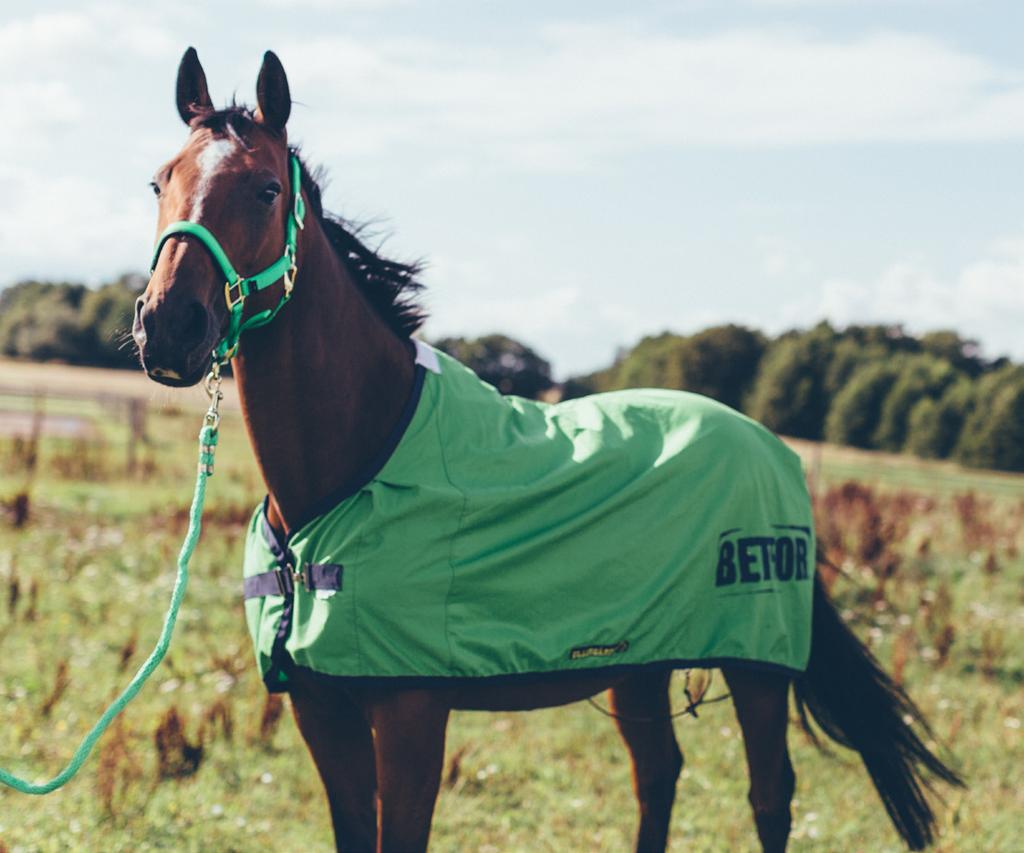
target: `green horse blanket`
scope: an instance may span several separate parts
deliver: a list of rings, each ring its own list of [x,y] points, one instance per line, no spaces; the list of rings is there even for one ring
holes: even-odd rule
[[[798,457],[767,429],[724,405],[695,394],[663,390],[626,390],[551,404],[502,395],[454,359],[419,343],[414,388],[400,424],[371,468],[280,542],[258,508],[248,530],[244,567],[247,620],[263,679],[270,690],[286,690],[292,665],[335,676],[475,678],[657,663],[714,666],[727,661],[749,661],[801,672],[808,662],[815,546],[809,498]]]

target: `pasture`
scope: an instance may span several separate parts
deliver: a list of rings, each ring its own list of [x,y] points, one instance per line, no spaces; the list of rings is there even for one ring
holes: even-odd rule
[[[0,363],[0,767],[46,779],[62,767],[83,734],[152,648],[167,604],[194,478],[195,440],[206,401],[200,391],[161,391],[138,375]],[[971,786],[947,796],[940,851],[1013,850],[1024,844],[1024,591],[1024,478],[805,443],[793,443],[807,462],[816,501],[820,537],[844,572],[832,582],[845,617],[910,691]],[[230,389],[203,533],[170,655],[146,688],[103,739],[81,775],[61,791],[39,799],[0,789],[0,850],[332,850],[328,813],[316,772],[282,701],[269,700],[257,677],[242,614],[239,578],[243,527],[263,491]],[[445,775],[435,817],[432,849],[468,851],[630,850],[636,822],[626,753],[610,720],[583,704],[528,714],[455,714],[450,725]],[[741,740],[730,703],[717,703],[675,723],[687,764],[678,787],[671,850],[755,850]],[[795,726],[790,740],[798,779],[791,850],[900,850],[865,773],[848,754],[822,755]],[[147,400],[144,434],[130,474],[127,449],[132,430],[110,394]],[[672,691],[676,708],[683,704],[681,674]],[[715,678],[709,696],[724,689]]]

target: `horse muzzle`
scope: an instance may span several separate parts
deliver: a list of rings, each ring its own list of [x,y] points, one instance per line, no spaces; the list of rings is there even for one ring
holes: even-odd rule
[[[216,341],[218,326],[209,309],[197,299],[148,298],[144,295],[137,300],[132,333],[139,350],[142,365],[149,377],[159,383],[173,387],[185,387],[197,384],[209,369],[211,353]]]

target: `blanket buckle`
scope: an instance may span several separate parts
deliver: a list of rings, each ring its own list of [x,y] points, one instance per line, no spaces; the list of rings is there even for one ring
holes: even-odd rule
[[[300,584],[308,591],[312,590],[309,581],[309,577],[304,569],[296,569],[291,560],[289,560],[276,572],[278,587],[282,595],[292,595],[294,591]]]
[[[280,595],[286,597],[291,596],[294,591],[294,585],[293,578],[295,573],[290,563],[284,567],[279,569],[274,573]]]

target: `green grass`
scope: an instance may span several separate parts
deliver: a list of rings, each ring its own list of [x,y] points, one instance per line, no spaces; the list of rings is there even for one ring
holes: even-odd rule
[[[60,792],[38,799],[0,789],[0,850],[332,850],[328,813],[316,773],[288,712],[266,737],[259,735],[266,697],[253,666],[239,592],[242,520],[262,494],[239,416],[229,412],[224,421],[216,474],[210,484],[209,516],[169,659],[102,743],[79,777]],[[124,475],[126,429],[108,424],[97,447],[46,439],[31,483],[32,517],[22,530],[0,522],[0,765],[32,778],[49,777],[62,767],[82,736],[154,644],[169,595],[194,474],[195,445],[202,405],[150,415],[151,445],[141,451],[143,475]],[[903,679],[971,782],[967,792],[948,792],[940,850],[1015,850],[1024,846],[1024,582],[1024,479],[824,447],[820,462],[820,491],[849,478],[875,484],[882,496],[910,489],[933,500],[907,508],[877,497],[901,562],[878,605],[876,574],[856,557],[857,521],[843,519],[848,577],[837,582],[836,593],[856,628],[888,666],[904,657]],[[627,757],[611,721],[584,703],[562,708],[522,714],[456,713],[449,726],[448,757],[459,756],[457,777],[441,790],[431,849],[495,851],[629,850],[636,822]],[[756,850],[741,742],[730,703],[720,703],[675,723],[687,764],[679,785],[672,830],[672,850]],[[858,761],[846,753],[823,756],[794,727],[790,739],[798,778],[792,850],[901,850]],[[184,718],[186,738],[195,742],[205,717],[227,709],[233,722],[231,737],[209,722],[199,771],[182,779],[160,779],[153,732],[172,707]],[[0,501],[25,488],[27,479],[13,441],[0,437]],[[978,494],[973,520],[962,521],[951,497],[972,489]],[[42,712],[64,660],[69,683],[46,716]],[[944,660],[937,651],[947,628],[955,636]],[[136,643],[127,668],[119,665],[132,638]],[[674,683],[674,703],[682,703],[681,683]],[[820,451],[800,445],[808,460]]]

